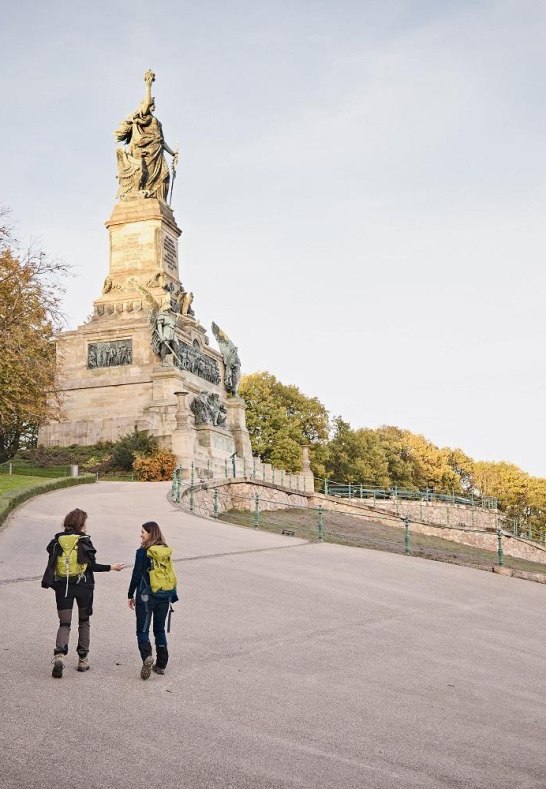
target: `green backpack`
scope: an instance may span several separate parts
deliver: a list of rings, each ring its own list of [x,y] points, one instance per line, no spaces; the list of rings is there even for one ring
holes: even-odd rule
[[[176,589],[177,579],[172,560],[172,548],[161,545],[154,545],[147,549],[147,554],[151,561],[151,567],[149,571],[150,586],[153,594],[162,597],[167,597]]]
[[[69,578],[77,577],[78,581],[84,577],[87,567],[87,563],[80,563],[78,560],[78,543],[80,535],[68,534],[58,536],[57,540],[61,549],[61,553],[57,557],[55,569],[55,575],[57,579],[66,578],[67,588],[68,586]]]

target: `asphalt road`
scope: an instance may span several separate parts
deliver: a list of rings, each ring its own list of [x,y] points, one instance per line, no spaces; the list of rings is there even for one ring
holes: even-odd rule
[[[448,787],[542,789],[546,788],[546,726],[545,681],[546,586],[462,567],[335,545],[309,545],[295,539],[196,518],[173,509],[166,499],[167,484],[101,483],[47,494],[22,506],[0,533],[0,711],[0,786],[4,789],[105,789],[247,787],[422,789]],[[51,662],[56,626],[54,594],[39,585],[46,559],[45,546],[68,510],[78,506],[86,510],[99,562],[133,561],[141,522],[158,519],[175,551],[180,587],[170,640],[171,661],[166,676],[140,680],[133,616],[125,603],[130,571],[97,575],[89,673],[78,674],[74,649],[62,680],[51,679]]]

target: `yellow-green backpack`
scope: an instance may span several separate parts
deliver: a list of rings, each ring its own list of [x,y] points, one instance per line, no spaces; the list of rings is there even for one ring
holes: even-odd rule
[[[55,574],[57,578],[66,579],[68,584],[68,579],[76,577],[80,580],[84,577],[87,567],[87,563],[82,563],[78,562],[78,543],[80,535],[68,534],[60,535],[57,539],[61,548],[61,552],[56,561]]]
[[[147,549],[147,554],[151,561],[151,567],[149,571],[150,586],[152,593],[158,596],[167,596],[176,589],[177,580],[172,560],[172,548],[161,545],[154,545]]]

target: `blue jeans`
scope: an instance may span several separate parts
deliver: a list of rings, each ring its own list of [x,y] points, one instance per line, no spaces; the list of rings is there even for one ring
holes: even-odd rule
[[[157,656],[156,661],[159,668],[165,668],[168,661],[167,641],[165,627],[166,619],[169,611],[170,601],[155,598],[150,594],[148,601],[144,603],[138,595],[135,606],[136,616],[136,631],[138,647],[143,661],[152,654],[152,649],[149,634],[150,624],[153,624],[153,630]]]

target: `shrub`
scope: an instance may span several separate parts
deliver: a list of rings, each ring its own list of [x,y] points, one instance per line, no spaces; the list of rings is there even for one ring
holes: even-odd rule
[[[158,448],[157,441],[145,431],[140,431],[135,428],[134,432],[122,436],[113,444],[111,455],[111,467],[128,471],[132,470],[135,459],[137,455],[144,457],[149,456],[157,452]]]
[[[172,479],[173,474],[176,464],[176,456],[169,450],[157,450],[153,455],[146,456],[138,454],[134,461],[133,467],[136,479],[144,481],[159,481]]]

